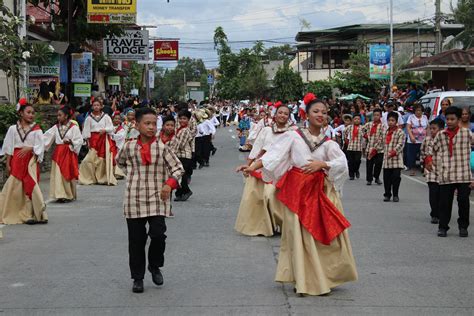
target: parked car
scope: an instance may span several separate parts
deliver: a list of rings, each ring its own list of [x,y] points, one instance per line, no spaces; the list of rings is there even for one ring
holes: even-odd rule
[[[447,91],[435,90],[430,92],[429,92],[421,98],[419,101],[425,108],[429,107],[431,109],[430,114],[431,112],[430,120],[434,119],[440,114],[441,110],[441,102],[445,99],[449,99],[453,106],[461,107],[469,107],[472,113],[474,114],[474,91]]]

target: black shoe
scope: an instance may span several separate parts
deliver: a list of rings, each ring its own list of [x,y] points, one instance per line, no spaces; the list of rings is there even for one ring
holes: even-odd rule
[[[354,177],[350,177],[349,180],[354,180],[355,178]]]
[[[439,229],[438,232],[438,237],[447,237],[447,230],[445,229]]]
[[[384,200],[382,201],[386,202],[390,202],[391,198],[389,197],[384,197]]]
[[[213,148],[211,151],[212,156],[214,156],[217,150],[217,148]]]
[[[192,196],[193,192],[192,193],[191,191],[187,193],[182,196],[180,201],[186,201]]]
[[[34,225],[38,223],[36,220],[32,219],[27,219],[29,220],[25,221],[25,224],[30,225]]]
[[[382,185],[383,183],[378,179],[376,179],[375,182],[377,185]]]
[[[144,291],[144,287],[143,280],[134,280],[132,290],[133,293],[143,293]]]
[[[371,181],[367,181],[367,185],[370,186],[372,185],[372,182]]]
[[[460,228],[459,231],[459,236],[462,237],[468,237],[468,230],[465,228]]]
[[[199,165],[198,169],[202,169],[204,166],[204,164],[199,164]]]
[[[183,196],[176,196],[174,200],[175,202],[182,201],[183,201]]]
[[[431,217],[431,223],[434,224],[439,224],[439,219],[436,217]]]
[[[161,273],[160,269],[157,269],[153,271],[149,268],[149,270],[152,276],[152,282],[158,286],[164,285],[163,284],[164,282],[162,273]]]
[[[360,173],[358,170],[355,174],[356,178],[359,179],[360,177]]]
[[[209,162],[205,162],[204,165],[204,167],[209,167],[209,165],[210,167]]]
[[[393,202],[399,202],[399,197],[393,197]]]

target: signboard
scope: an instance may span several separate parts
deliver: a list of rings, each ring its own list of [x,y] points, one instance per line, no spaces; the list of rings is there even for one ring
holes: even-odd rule
[[[212,74],[209,74],[207,77],[207,82],[209,85],[213,85],[214,83],[214,78]]]
[[[177,41],[170,41],[160,40],[154,42],[154,60],[156,61],[171,60],[178,60],[179,58],[179,42]]]
[[[151,89],[155,88],[155,73],[153,71],[149,71],[149,88]]]
[[[91,95],[91,84],[76,84],[78,83],[74,84],[74,96],[77,97],[90,97]]]
[[[113,86],[120,86],[120,77],[118,76],[109,76],[107,81],[108,83],[108,85]]]
[[[123,36],[117,37],[108,37],[103,40],[103,54],[110,59],[115,60],[127,60],[132,61],[147,60],[148,56],[148,30],[125,30]]]
[[[370,79],[378,79],[382,80],[386,79],[390,79],[391,65],[391,54],[390,45],[370,45]]]
[[[92,83],[92,53],[76,53],[71,55],[71,65],[72,69],[71,82],[76,83]]]
[[[87,0],[87,15],[88,23],[115,24],[136,24],[136,16],[137,12],[136,3],[137,0]]]
[[[53,54],[51,58],[47,62],[45,65],[29,65],[29,71],[28,75],[31,77],[59,77],[60,75],[60,61],[59,54]]]

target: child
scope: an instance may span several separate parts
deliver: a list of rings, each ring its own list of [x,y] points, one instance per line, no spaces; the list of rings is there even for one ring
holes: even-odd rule
[[[344,138],[344,133],[345,129],[349,127],[352,123],[352,115],[350,114],[344,114],[343,117],[343,125],[341,125],[334,129],[334,135],[336,135],[336,139],[338,143],[339,143],[342,150],[346,155],[347,157],[347,148],[348,144]]]
[[[467,237],[468,233],[470,206],[470,193],[471,173],[470,164],[471,142],[471,133],[468,129],[459,127],[459,123],[462,115],[462,110],[451,105],[445,112],[447,129],[438,133],[433,142],[432,149],[429,153],[426,159],[426,167],[429,171],[433,171],[433,164],[436,164],[439,181],[440,202],[439,207],[439,224],[438,237],[446,237],[451,217],[453,200],[455,191],[457,189],[458,212],[459,216],[458,220],[459,234],[460,237]],[[436,155],[436,161],[432,158]]]
[[[151,273],[153,282],[157,285],[163,285],[163,277],[160,269],[164,263],[164,257],[166,234],[166,227],[165,218],[170,216],[170,195],[172,190],[178,188],[178,182],[184,172],[181,162],[168,146],[157,140],[156,135],[157,130],[156,126],[157,116],[155,111],[150,108],[141,108],[136,112],[137,128],[140,133],[138,139],[127,142],[119,155],[118,163],[125,167],[127,172],[127,182],[124,200],[124,213],[127,222],[129,245],[129,262],[131,273],[131,277],[134,281],[132,290],[135,294],[144,292],[143,282],[146,264],[145,249],[148,235],[151,239],[148,251],[148,269]],[[147,222],[149,226],[148,234],[146,230]]]
[[[26,99],[21,99],[17,107],[18,113],[20,118],[17,124],[10,126],[5,137],[3,144],[2,151],[6,156],[6,172],[9,176],[0,195],[0,223],[7,224],[26,224],[47,223],[48,219],[45,209],[46,207],[44,202],[42,193],[38,184],[39,180],[39,164],[43,159],[44,149],[43,134],[39,125],[34,122],[35,111],[32,105],[27,103]]]
[[[381,185],[380,176],[382,170],[384,146],[383,139],[383,135],[384,129],[381,120],[382,113],[381,109],[374,109],[372,113],[373,121],[368,123],[364,126],[364,133],[366,136],[367,140],[366,157],[367,155],[366,166],[366,177],[367,185],[371,185],[375,177],[375,184]]]
[[[114,127],[114,132],[111,136],[117,148],[117,152],[119,152],[123,147],[125,143],[126,139],[126,130],[123,126],[121,113],[117,110],[113,115],[112,119]],[[115,178],[118,179],[124,179],[125,175],[122,169],[117,165],[115,165],[114,172]],[[135,112],[131,112],[133,113],[133,119],[135,116]]]
[[[159,134],[161,142],[166,145],[169,145],[172,140],[174,139],[175,135],[175,128],[176,122],[173,116],[171,115],[164,117],[163,119],[163,124],[161,132]]]
[[[87,141],[89,152],[80,165],[79,180],[81,184],[86,185],[96,184],[117,185],[117,181],[114,175],[115,158],[117,153],[117,149],[115,144],[111,137],[114,132],[114,127],[110,116],[102,112],[102,106],[99,101],[94,101],[92,105],[92,113],[85,119],[83,130],[83,138]]]
[[[393,194],[393,202],[399,202],[399,188],[401,180],[401,171],[404,167],[403,158],[403,150],[405,143],[405,135],[398,125],[398,113],[394,112],[390,112],[387,116],[388,129],[384,133],[383,139],[385,140],[383,163],[383,172],[385,192],[384,197],[384,202],[389,202]]]
[[[429,189],[429,199],[431,210],[430,215],[432,224],[439,224],[439,206],[440,202],[439,181],[437,177],[437,173],[435,169],[435,164],[433,164],[432,171],[426,170],[426,163],[424,173]],[[420,158],[423,163],[427,157],[429,152],[432,150],[433,142],[435,138],[439,131],[443,130],[445,123],[439,118],[430,121],[429,134],[424,140],[421,146],[421,154]],[[433,154],[432,159],[436,161],[436,155]]]
[[[138,137],[139,133],[137,129],[136,130],[135,112],[133,109],[129,109],[126,113],[126,119],[123,125],[126,133],[125,139],[128,140],[136,139]]]
[[[70,202],[77,199],[76,182],[79,178],[78,161],[78,155],[81,149],[83,143],[83,139],[79,127],[71,119],[73,112],[67,105],[59,109],[57,116],[59,124],[55,125],[44,134],[44,142],[47,150],[54,142],[56,145],[52,157],[51,173],[50,180],[50,189],[49,196],[61,203]]]
[[[196,159],[199,164],[199,169],[202,169],[204,167],[209,167],[209,161],[211,150],[211,145],[212,135],[214,135],[216,131],[214,126],[208,118],[208,116],[204,110],[199,110],[194,114],[198,120],[197,130],[197,134],[195,139],[196,143]]]
[[[191,131],[188,126],[191,118],[191,113],[187,110],[182,110],[178,113],[179,127],[176,131],[176,135],[171,142],[170,146],[181,162],[185,172],[182,178],[180,188],[176,192],[176,197],[174,201],[185,201],[189,199],[193,193],[189,187],[189,181],[193,172],[192,149],[192,145],[194,142],[194,138]]]
[[[360,178],[360,174],[359,170],[361,161],[362,153],[362,144],[363,134],[360,127],[361,119],[361,114],[357,113],[353,115],[353,124],[347,127],[344,132],[344,139],[348,139],[348,145],[346,154],[348,162],[349,170],[349,174],[350,180],[354,180],[355,176],[358,180]]]

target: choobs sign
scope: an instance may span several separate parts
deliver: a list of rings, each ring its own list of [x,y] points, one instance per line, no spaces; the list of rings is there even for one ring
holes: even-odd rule
[[[162,40],[158,41],[154,41],[154,61],[171,60],[178,60],[179,58],[179,42],[177,41],[167,41]]]
[[[134,61],[147,60],[148,56],[148,31],[144,30],[126,30],[123,36],[119,37],[108,37],[103,40],[103,51],[104,55],[113,60],[125,60]]]

